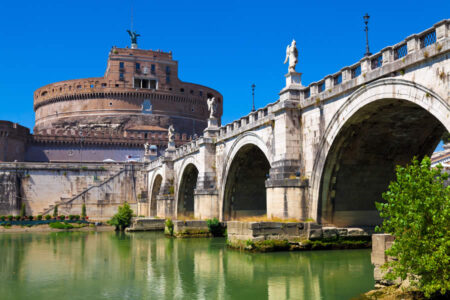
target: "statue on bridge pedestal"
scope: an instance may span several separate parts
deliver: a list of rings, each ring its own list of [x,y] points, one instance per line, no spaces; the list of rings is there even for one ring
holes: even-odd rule
[[[284,63],[285,65],[289,60],[289,67],[288,72],[291,73],[296,73],[295,69],[296,65],[298,62],[298,51],[296,47],[296,42],[294,39],[291,44],[292,45],[288,45],[286,51],[286,57]]]
[[[173,143],[175,140],[175,130],[173,126],[174,125],[170,125],[168,129],[168,137],[169,143]]]
[[[150,146],[147,141],[144,145],[144,156],[148,156],[150,154],[149,150],[149,146]]]
[[[207,101],[208,109],[209,113],[209,117],[210,119],[214,119],[217,112],[217,104],[215,98],[216,97],[211,97],[213,98],[208,98]]]

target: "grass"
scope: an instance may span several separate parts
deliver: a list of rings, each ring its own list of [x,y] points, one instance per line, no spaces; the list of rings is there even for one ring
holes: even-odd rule
[[[57,229],[70,229],[74,228],[74,226],[68,223],[54,222],[49,224],[50,228]]]

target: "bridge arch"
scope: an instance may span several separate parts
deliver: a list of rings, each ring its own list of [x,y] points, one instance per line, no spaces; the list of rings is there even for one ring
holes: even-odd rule
[[[240,136],[232,145],[224,162],[224,167],[222,176],[220,210],[220,218],[224,220],[237,219],[241,217],[265,215],[267,211],[265,181],[271,166],[271,157],[270,152],[266,144],[254,133],[248,132]]]
[[[154,171],[150,179],[149,184],[150,189],[149,192],[149,215],[152,216],[157,216],[157,197],[160,191],[163,179],[163,175],[162,168],[158,168],[155,172]]]
[[[408,163],[414,155],[421,157],[432,154],[444,131],[450,129],[450,107],[438,94],[423,86],[406,80],[389,78],[378,80],[355,91],[335,114],[329,123],[322,138],[313,165],[312,176],[310,217],[324,224],[328,223],[340,226],[371,226],[380,222],[374,203],[382,200],[381,193],[386,190],[389,183],[394,177],[395,165]]]
[[[198,176],[200,169],[193,156],[188,156],[183,162],[180,171],[177,175],[178,181],[177,189],[175,194],[176,196],[176,209],[177,217],[183,216],[188,217],[194,217],[195,202],[194,201],[194,193],[196,188]]]

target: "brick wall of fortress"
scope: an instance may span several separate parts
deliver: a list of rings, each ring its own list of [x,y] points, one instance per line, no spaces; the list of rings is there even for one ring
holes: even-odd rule
[[[0,161],[23,161],[25,157],[27,139],[28,139],[30,134],[29,129],[18,124],[7,121],[0,121]]]
[[[218,101],[218,116],[222,115],[223,98],[218,92],[210,88],[195,84],[182,82],[178,78],[178,63],[171,59],[171,53],[167,53],[148,50],[113,48],[110,53],[106,72],[104,77],[75,80],[68,80],[47,85],[35,91],[34,98],[34,108],[36,115],[35,133],[45,129],[54,129],[63,128],[67,129],[76,128],[80,125],[89,126],[93,129],[110,128],[121,130],[137,125],[153,125],[167,128],[170,124],[174,124],[175,130],[180,133],[200,135],[207,124],[208,111],[206,101],[209,96],[214,96]],[[135,81],[138,78],[157,81],[157,89],[135,88]],[[150,71],[143,75],[143,68],[151,69],[154,64],[154,72]],[[136,70],[137,61],[141,66],[140,70]],[[147,108],[149,102],[152,109]],[[119,78],[121,72],[124,78]]]

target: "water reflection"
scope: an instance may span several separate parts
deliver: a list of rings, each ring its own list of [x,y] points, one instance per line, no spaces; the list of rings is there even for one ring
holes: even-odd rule
[[[373,270],[371,266],[369,250],[329,251],[290,253],[253,254],[225,249],[225,239],[168,239],[159,233],[143,233],[127,234],[84,232],[61,233],[5,234],[0,235],[0,293],[2,299],[22,299],[29,297],[36,299],[55,299],[64,295],[72,299],[228,299],[348,299],[373,287]]]

